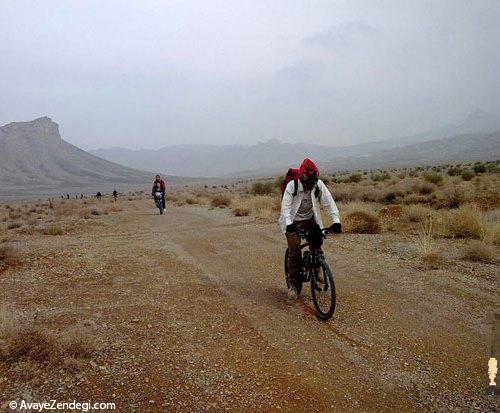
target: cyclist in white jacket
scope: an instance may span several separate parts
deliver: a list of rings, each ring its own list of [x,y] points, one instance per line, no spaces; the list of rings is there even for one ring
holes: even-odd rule
[[[300,166],[299,171],[300,178],[295,183],[294,179],[288,183],[283,194],[279,222],[281,229],[286,236],[289,250],[288,260],[289,288],[288,294],[290,298],[297,298],[300,291],[301,282],[300,277],[301,265],[301,237],[295,233],[299,228],[311,232],[310,248],[320,250],[323,239],[320,229],[323,228],[320,206],[325,208],[332,223],[330,230],[335,233],[341,233],[340,217],[338,209],[328,188],[319,178],[319,171],[315,163],[306,157]]]

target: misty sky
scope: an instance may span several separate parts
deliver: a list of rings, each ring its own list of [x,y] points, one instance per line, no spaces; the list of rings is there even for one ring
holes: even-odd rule
[[[346,144],[413,134],[438,126],[459,122],[470,112],[479,109],[498,114],[500,99],[500,0],[357,1],[271,0],[158,1],[60,0],[46,1],[0,0],[0,124],[48,115],[58,123],[65,139],[85,149],[103,147],[155,148],[176,143],[254,143],[272,138],[290,142],[316,142],[324,144]]]

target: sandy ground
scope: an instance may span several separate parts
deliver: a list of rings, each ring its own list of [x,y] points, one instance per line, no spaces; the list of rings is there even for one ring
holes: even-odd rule
[[[317,320],[307,288],[299,302],[288,301],[281,267],[285,243],[275,224],[254,223],[250,218],[235,218],[226,210],[210,210],[200,207],[168,207],[167,214],[160,216],[149,200],[132,202],[125,211],[100,218],[63,236],[20,235],[16,238],[25,258],[19,266],[0,274],[0,301],[31,314],[36,324],[57,331],[75,327],[95,336],[101,350],[89,361],[85,360],[76,372],[41,366],[35,373],[19,378],[12,366],[0,361],[0,406],[9,411],[6,401],[14,399],[48,400],[113,401],[120,412],[187,411],[451,411],[494,411],[498,406],[498,396],[484,396],[487,379],[489,316],[499,309],[499,284],[495,265],[474,267],[458,264],[436,271],[424,271],[411,253],[411,239],[398,235],[342,235],[328,238],[324,250],[334,270],[338,292],[337,314],[328,323]]]

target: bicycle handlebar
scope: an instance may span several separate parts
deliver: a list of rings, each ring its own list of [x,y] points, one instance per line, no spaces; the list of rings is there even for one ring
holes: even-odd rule
[[[310,230],[298,229],[295,231],[294,232],[295,234],[301,236],[299,237],[305,238],[308,236],[311,231]],[[320,230],[324,238],[326,238],[326,235],[331,234],[333,233],[330,228],[324,228]]]

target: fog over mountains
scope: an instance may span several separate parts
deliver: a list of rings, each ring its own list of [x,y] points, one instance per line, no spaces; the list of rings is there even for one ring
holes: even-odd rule
[[[154,150],[134,150],[117,147],[109,149],[100,149],[89,151],[95,155],[111,161],[139,169],[185,176],[203,176],[207,177],[257,175],[265,173],[273,173],[290,165],[294,165],[307,156],[330,168],[341,169],[413,165],[418,164],[500,158],[500,135],[494,132],[500,131],[500,118],[481,111],[472,112],[461,124],[447,126],[418,135],[341,147],[310,144],[306,143],[290,144],[273,139],[253,145],[226,145],[192,144],[169,146]]]
[[[208,177],[229,177],[262,176],[281,173],[289,166],[296,165],[307,155],[324,167],[332,170],[433,164],[445,162],[456,162],[500,159],[500,123],[493,122],[491,117],[478,112],[461,125],[444,128],[421,135],[342,147],[325,146],[309,144],[292,144],[271,140],[253,145],[178,145],[155,150],[131,150],[120,148],[95,151],[91,154],[63,140],[59,133],[58,124],[46,117],[27,122],[16,122],[0,127],[0,196],[15,196],[19,195],[100,191],[111,192],[114,188],[126,190],[135,187],[147,188],[152,179],[153,172],[164,173],[171,184],[184,184]],[[444,138],[449,132],[455,135]],[[498,131],[487,132],[490,128]]]

